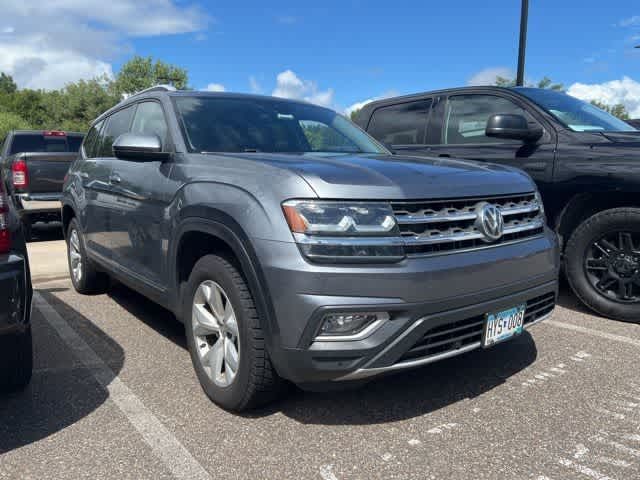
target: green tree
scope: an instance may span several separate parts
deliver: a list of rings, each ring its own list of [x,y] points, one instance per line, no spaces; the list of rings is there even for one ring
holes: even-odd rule
[[[116,77],[114,84],[114,90],[117,95],[128,94],[132,94],[158,84],[168,84],[172,85],[178,89],[183,89],[187,88],[188,82],[188,75],[185,69],[166,63],[160,60],[154,61],[152,57],[145,57],[135,56],[131,60],[124,64]]]
[[[26,120],[12,112],[0,111],[0,140],[5,138],[8,132],[12,130],[27,129],[31,129],[32,127]]]
[[[556,91],[564,91],[564,85],[561,83],[554,83],[549,77],[545,76],[545,77],[536,83],[527,83],[526,86],[544,89],[548,89]],[[506,87],[513,87],[517,85],[515,79],[511,79],[501,76],[497,76],[494,84],[497,86]]]
[[[358,117],[359,113],[360,113],[361,109],[355,109],[350,113],[350,117],[351,121],[355,122]]]
[[[2,72],[0,75],[0,93],[7,94],[14,94],[17,90],[17,85],[14,81],[12,77]]]
[[[620,103],[612,105],[607,104],[601,101],[593,100],[592,99],[591,104],[617,117],[622,120],[629,120],[630,118],[629,113],[624,105]]]

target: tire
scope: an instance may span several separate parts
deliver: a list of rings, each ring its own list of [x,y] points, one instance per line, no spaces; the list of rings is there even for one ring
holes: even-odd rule
[[[195,371],[203,390],[212,401],[225,409],[238,412],[263,405],[277,398],[283,384],[273,367],[266,349],[263,329],[250,292],[239,270],[226,258],[215,255],[208,255],[201,258],[195,265],[185,286],[181,290],[183,294],[183,317],[185,326],[187,343]],[[214,334],[207,337],[197,336],[193,326],[198,327],[199,323],[194,317],[195,304],[202,299],[203,284],[213,288],[219,287],[222,292],[221,298],[226,298],[224,313],[226,319],[229,303],[235,322],[236,328],[229,328],[226,333]],[[233,371],[227,366],[226,358],[221,362],[225,367],[224,377],[214,380],[213,368],[210,361],[203,359],[204,351],[213,351],[222,337],[234,346],[238,360],[233,380],[229,380]],[[237,331],[238,335],[234,337],[229,331]],[[227,346],[223,343],[222,351],[227,352]],[[207,307],[211,313],[214,309]]]
[[[26,332],[17,334],[11,334],[0,337],[0,390],[6,392],[13,392],[23,390],[29,383],[32,376],[33,358],[32,337],[30,327]]]
[[[580,300],[588,307],[603,316],[618,320],[640,323],[640,296],[636,302],[636,295],[640,295],[640,271],[632,265],[640,266],[640,241],[632,240],[630,250],[639,253],[629,256],[634,258],[628,265],[631,272],[625,272],[625,282],[629,283],[629,278],[633,278],[632,295],[627,297],[614,291],[618,288],[620,275],[617,267],[611,263],[612,256],[624,253],[619,244],[614,244],[615,235],[631,235],[633,239],[640,238],[640,208],[615,208],[598,213],[588,218],[572,233],[566,246],[564,257],[564,265],[567,278],[572,289]],[[601,243],[603,239],[609,242],[604,245],[613,247],[603,249]],[[603,288],[603,286],[615,281],[611,287]],[[600,258],[589,258],[593,255]],[[634,268],[637,273],[633,273]]]
[[[73,286],[78,293],[89,295],[92,294],[100,294],[107,291],[109,284],[109,278],[107,274],[98,270],[93,262],[87,257],[86,252],[84,238],[75,218],[70,221],[67,231],[67,251],[69,271]],[[79,260],[79,269],[74,271],[74,266],[78,266],[77,260]]]

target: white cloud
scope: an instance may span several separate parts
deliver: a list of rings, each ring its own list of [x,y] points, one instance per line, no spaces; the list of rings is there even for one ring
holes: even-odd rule
[[[112,0],[107,4],[97,0],[52,0],[44,2],[40,0],[0,0],[0,9],[3,13],[3,18],[11,18],[11,24],[3,26],[0,36],[0,70],[12,75],[20,87],[52,89],[61,87],[66,83],[105,74],[112,75],[111,60],[117,56],[130,51],[125,39],[134,36],[142,37],[197,32],[204,28],[209,20],[208,16],[198,8],[173,0]]]
[[[272,93],[273,96],[307,101],[318,105],[330,107],[334,104],[334,90],[330,88],[324,91],[319,90],[316,82],[299,78],[292,70],[286,70],[277,75],[276,86]]]
[[[226,90],[225,86],[221,84],[217,83],[211,83],[206,86],[204,90],[206,91],[215,92],[225,92]]]
[[[506,67],[490,67],[482,70],[473,75],[468,81],[468,85],[475,86],[494,85],[497,77],[501,77],[511,79],[515,77],[514,72],[510,69]]]
[[[358,110],[362,109],[366,105],[374,101],[392,97],[397,96],[398,92],[394,90],[391,90],[386,92],[381,95],[364,100],[353,104],[346,108],[344,112],[346,116],[350,116],[352,112]]]
[[[257,94],[261,94],[265,92],[264,91],[261,85],[255,76],[250,76],[249,79],[249,84],[251,93]]]
[[[629,17],[620,21],[619,24],[620,26],[625,27],[636,26],[640,25],[640,15],[635,15],[630,17]]]
[[[640,118],[640,83],[629,77],[625,76],[620,80],[614,80],[598,84],[591,84],[575,83],[568,88],[567,93],[577,98],[587,101],[596,100],[611,105],[622,103],[627,109],[632,118]]]

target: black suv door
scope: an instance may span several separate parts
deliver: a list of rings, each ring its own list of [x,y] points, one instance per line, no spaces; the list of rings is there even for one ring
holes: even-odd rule
[[[506,164],[523,169],[537,182],[541,189],[552,180],[554,159],[556,148],[555,132],[527,110],[526,104],[520,102],[516,97],[512,98],[495,94],[475,93],[453,94],[440,98],[432,114],[428,135],[432,144],[427,148],[431,156],[451,157]],[[486,136],[485,131],[488,119],[495,114],[515,114],[524,116],[529,122],[543,125],[545,132],[537,142],[527,143],[519,140],[499,139]]]

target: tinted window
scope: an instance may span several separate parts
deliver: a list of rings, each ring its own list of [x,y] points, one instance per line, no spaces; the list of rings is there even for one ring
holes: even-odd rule
[[[128,132],[133,114],[134,110],[131,106],[112,114],[109,118],[102,134],[100,135],[101,139],[99,149],[97,156],[102,157],[113,157],[112,144],[121,135]]]
[[[14,135],[9,154],[14,154],[24,152],[74,152],[78,151],[82,137],[61,136],[45,136],[40,133],[18,133]]]
[[[84,144],[84,152],[87,158],[94,158],[96,155],[96,141],[98,137],[98,134],[103,124],[103,120],[92,127],[89,131],[85,139]]]
[[[252,152],[307,153],[313,152],[330,154],[349,153],[387,153],[381,146],[344,117],[331,110],[313,105],[274,99],[242,98],[228,98],[197,96],[175,96],[175,103],[181,118],[186,142],[192,152]]]
[[[159,137],[165,146],[168,128],[161,105],[156,102],[144,102],[138,105],[131,130],[132,133],[144,135],[155,135]]]
[[[428,117],[430,108],[432,103],[431,99],[414,102],[406,103],[379,108],[374,112],[367,131],[375,138],[389,145],[407,145],[424,144]]]
[[[450,97],[447,103],[443,133],[443,144],[467,144],[490,143],[522,143],[516,140],[506,140],[487,137],[485,131],[489,117],[495,114],[516,114],[530,118],[524,110],[505,98],[488,95],[463,95]]]

